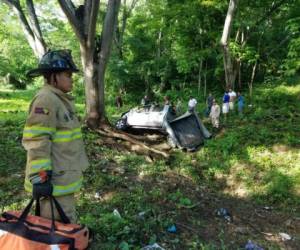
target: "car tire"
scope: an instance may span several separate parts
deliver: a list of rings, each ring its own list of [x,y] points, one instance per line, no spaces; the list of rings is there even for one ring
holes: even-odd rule
[[[120,130],[124,130],[123,131],[127,129],[128,127],[127,123],[127,119],[126,118],[123,118],[119,119],[116,123],[116,128]]]
[[[176,148],[176,144],[170,135],[169,134],[167,138],[167,142],[172,148]]]

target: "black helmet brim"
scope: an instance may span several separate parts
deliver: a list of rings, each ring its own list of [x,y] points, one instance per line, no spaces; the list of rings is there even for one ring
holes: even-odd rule
[[[56,68],[58,69],[52,68],[35,68],[37,69],[33,69],[27,72],[26,75],[27,77],[32,78],[42,76],[48,73],[54,73],[66,71],[70,71],[74,73],[79,72],[79,70],[78,69],[62,68]]]

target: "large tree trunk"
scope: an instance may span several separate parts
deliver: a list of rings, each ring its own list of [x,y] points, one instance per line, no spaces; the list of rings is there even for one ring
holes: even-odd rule
[[[238,0],[230,0],[228,9],[225,21],[222,37],[220,43],[223,49],[223,53],[224,69],[225,73],[226,87],[228,88],[232,86],[234,79],[233,65],[231,56],[230,52],[229,43],[231,29],[235,10],[236,10],[238,2]]]
[[[7,4],[10,8],[11,7],[18,17],[20,21],[22,28],[26,38],[36,57],[40,59],[45,53],[47,51],[47,47],[42,35],[38,19],[37,18],[32,0],[26,0],[26,4],[30,22],[29,23],[27,19],[25,13],[22,8],[19,0],[3,0],[3,2]]]
[[[77,10],[71,0],[58,0],[61,7],[68,19],[80,43],[81,55],[82,63],[84,72],[86,101],[86,109],[87,115],[86,120],[89,127],[94,128],[99,127],[100,121],[105,120],[104,86],[105,78],[105,72],[110,53],[111,46],[116,23],[117,16],[120,4],[120,0],[108,0],[107,9],[102,31],[102,36],[96,37],[96,25],[100,2],[99,0],[85,0],[83,5],[79,6]]]
[[[83,22],[85,39],[83,43],[81,41],[80,45],[82,62],[84,70],[85,89],[86,101],[86,114],[87,112],[86,121],[90,128],[96,128],[99,124],[100,119],[99,108],[99,90],[97,85],[98,79],[99,60],[96,55],[97,51],[101,49],[100,40],[96,38],[96,25],[98,13],[99,11],[100,1],[85,1],[84,17]]]
[[[100,117],[98,108],[99,106],[98,95],[99,97],[99,92],[97,84],[98,80],[98,74],[97,69],[99,68],[99,64],[98,63],[94,61],[94,56],[90,53],[93,51],[86,46],[81,44],[80,49],[81,49],[81,53],[82,63],[84,70],[85,91],[86,101],[86,121],[89,127],[94,128],[95,128],[99,125]]]
[[[95,52],[96,45],[95,40],[96,26],[97,18],[99,10],[100,2],[99,0],[85,0],[84,5],[80,6],[76,9],[72,1],[68,0],[58,0],[61,7],[68,19],[70,24],[74,31],[78,39],[80,44],[81,58],[83,68],[85,84],[86,104],[86,120],[88,125],[93,128],[98,126],[100,117],[98,107],[99,106],[98,101],[99,92],[97,86],[97,61],[94,56]]]

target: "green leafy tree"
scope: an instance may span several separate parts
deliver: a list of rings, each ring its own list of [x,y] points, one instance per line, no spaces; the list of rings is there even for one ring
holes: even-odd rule
[[[106,12],[103,22],[101,35],[96,36],[96,27],[98,15],[100,8],[100,1],[96,0],[95,1],[89,0],[84,1],[84,4],[80,4],[76,7],[71,0],[58,0],[59,4],[66,16],[80,44],[80,51],[84,74],[85,82],[86,103],[87,115],[87,123],[93,128],[99,126],[99,122],[105,120],[104,83],[104,77],[107,64],[110,54],[111,45],[116,23],[116,19],[120,4],[120,0],[108,0]],[[3,0],[15,13],[18,17],[24,32],[26,38],[36,56],[40,58],[46,52],[46,44],[43,35],[40,23],[37,17],[35,7],[32,0],[28,0],[24,3],[17,0]],[[51,30],[46,20],[44,27],[45,33]],[[27,6],[25,12],[23,5]],[[42,10],[46,8],[39,6]],[[62,35],[62,31],[60,28],[60,35]],[[28,12],[28,17],[25,16]]]

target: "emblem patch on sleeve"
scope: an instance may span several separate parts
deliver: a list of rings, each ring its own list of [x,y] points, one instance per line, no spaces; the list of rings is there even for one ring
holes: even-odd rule
[[[42,114],[47,115],[49,114],[49,110],[45,108],[39,107],[35,107],[34,112],[34,113],[38,114]]]

